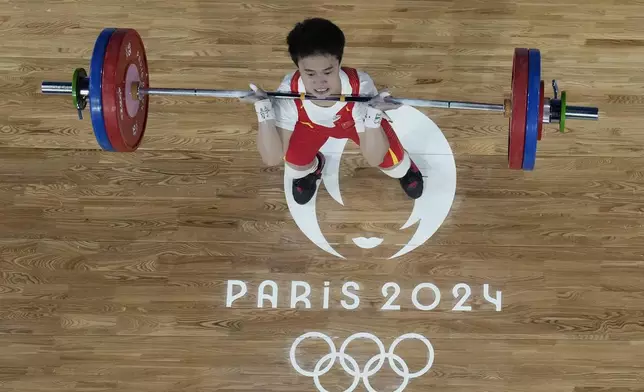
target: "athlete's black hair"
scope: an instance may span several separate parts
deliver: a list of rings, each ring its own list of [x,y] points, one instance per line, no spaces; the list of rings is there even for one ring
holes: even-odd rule
[[[334,55],[341,63],[343,55],[345,43],[345,36],[341,29],[335,24],[327,19],[319,18],[310,18],[296,24],[287,37],[288,50],[291,57],[297,67],[299,60],[305,57],[313,55]]]

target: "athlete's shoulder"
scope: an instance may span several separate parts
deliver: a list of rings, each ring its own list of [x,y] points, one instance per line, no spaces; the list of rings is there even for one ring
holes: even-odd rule
[[[373,79],[370,74],[366,71],[361,69],[356,69],[356,72],[358,76],[361,81],[365,81],[372,82],[373,84]]]
[[[370,74],[366,71],[360,69],[356,69],[356,71],[360,85],[361,94],[369,95],[370,94],[377,94],[377,89],[374,81]]]
[[[297,107],[294,100],[290,99],[275,99],[273,102],[273,106],[276,118],[276,125],[280,128],[290,131],[293,131],[297,122],[299,116]],[[293,71],[286,74],[281,81],[277,91],[284,92],[291,92],[291,81],[296,71]]]
[[[284,76],[277,90],[278,91],[284,92],[286,91],[290,92],[291,90],[291,86],[292,80],[294,76],[297,71],[291,71]]]

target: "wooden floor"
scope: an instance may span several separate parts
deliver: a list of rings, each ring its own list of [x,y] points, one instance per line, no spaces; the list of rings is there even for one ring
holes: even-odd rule
[[[146,392],[264,391],[344,391],[355,383],[356,391],[398,391],[483,392],[644,392],[644,54],[644,4],[634,0],[505,1],[331,0],[312,2],[286,0],[210,1],[63,1],[0,1],[0,388],[2,392],[91,391]],[[344,64],[368,71],[379,86],[398,96],[502,103],[509,96],[512,53],[515,47],[540,47],[548,96],[550,79],[557,79],[570,104],[600,107],[600,122],[568,121],[568,134],[559,134],[555,125],[545,126],[535,172],[509,171],[506,164],[507,120],[498,114],[422,109],[442,130],[454,154],[458,176],[454,203],[442,226],[427,242],[401,257],[388,259],[413,236],[416,226],[400,230],[414,207],[395,182],[369,166],[352,144],[344,154],[340,169],[344,206],[339,206],[324,189],[317,198],[317,216],[324,236],[345,259],[336,258],[311,242],[294,222],[283,191],[283,168],[262,166],[255,144],[256,121],[250,105],[217,99],[153,97],[144,144],[135,154],[99,152],[87,111],[80,122],[69,98],[40,95],[42,80],[70,81],[74,67],[88,68],[94,42],[102,27],[136,27],[145,41],[152,86],[246,89],[250,81],[272,90],[292,68],[284,40],[293,24],[310,15],[330,18],[344,29],[348,41]],[[411,332],[430,342],[434,357],[427,367],[428,347],[420,340],[402,340],[389,360],[386,354],[395,339]],[[289,357],[297,338],[312,331],[327,335],[334,348],[314,336],[297,343],[295,368]],[[359,236],[384,238],[379,248],[361,250],[352,240]],[[375,342],[355,333],[371,333],[382,342],[382,356]],[[427,192],[440,192],[441,184],[431,184]],[[271,305],[272,288],[278,288],[274,309]],[[321,388],[311,376],[316,364]],[[348,340],[347,351],[330,362]],[[297,299],[304,292],[311,305]],[[244,286],[246,295],[232,301]],[[412,379],[424,367],[429,371]]]

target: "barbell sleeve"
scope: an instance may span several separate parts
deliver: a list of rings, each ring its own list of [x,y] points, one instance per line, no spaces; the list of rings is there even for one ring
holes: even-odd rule
[[[598,120],[599,116],[598,108],[591,107],[573,106],[567,106],[565,115],[567,119],[580,120]]]
[[[41,83],[41,93],[46,94],[63,95],[67,95],[72,94],[72,82],[59,82],[45,81]]]
[[[567,105],[565,109],[565,116],[566,120],[588,120],[595,121],[599,119],[599,111],[597,107],[573,106]],[[551,100],[550,104],[552,119],[553,122],[558,122],[560,118],[559,114],[561,110],[561,102],[558,98],[557,100]]]

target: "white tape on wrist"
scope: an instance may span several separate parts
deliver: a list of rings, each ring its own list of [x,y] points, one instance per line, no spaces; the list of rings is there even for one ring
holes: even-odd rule
[[[365,128],[380,128],[382,119],[383,112],[381,110],[368,106],[367,113],[365,119]]]
[[[266,100],[259,101],[254,104],[258,119],[259,123],[271,120],[275,120],[275,114],[273,109],[271,99],[264,99]]]

